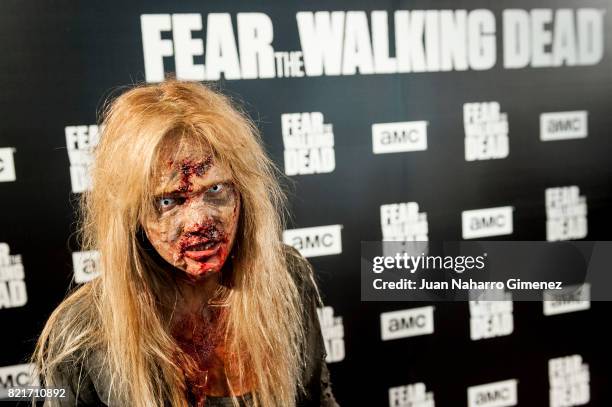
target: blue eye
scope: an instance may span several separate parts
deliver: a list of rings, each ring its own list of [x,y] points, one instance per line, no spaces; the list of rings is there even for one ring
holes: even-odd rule
[[[170,198],[161,198],[160,203],[163,206],[168,206],[174,203],[174,199]]]
[[[157,200],[158,207],[162,210],[166,210],[176,205],[177,201],[175,198],[167,197],[162,197]]]
[[[223,184],[216,184],[207,190],[207,192],[210,192],[214,194],[221,192],[224,188]]]

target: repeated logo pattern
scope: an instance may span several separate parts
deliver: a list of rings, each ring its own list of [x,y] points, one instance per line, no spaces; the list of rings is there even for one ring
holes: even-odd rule
[[[585,331],[608,313],[590,302],[592,286],[584,285],[561,298],[551,292],[548,301],[518,306],[507,292],[495,300],[484,298],[458,304],[359,304],[357,262],[360,240],[431,242],[453,239],[609,240],[601,226],[611,201],[609,172],[600,157],[612,154],[607,141],[610,67],[604,41],[610,35],[605,9],[582,3],[555,9],[536,3],[532,9],[490,7],[465,0],[454,10],[385,10],[388,4],[373,2],[372,11],[356,10],[354,4],[333,4],[326,10],[274,9],[237,2],[214,12],[193,0],[178,8],[161,0],[153,0],[156,15],[141,10],[124,16],[127,26],[139,27],[138,34],[107,23],[108,32],[76,31],[76,26],[56,34],[69,43],[79,34],[111,39],[114,48],[124,54],[120,70],[109,72],[113,64],[90,67],[97,86],[74,81],[63,65],[48,74],[69,84],[74,104],[64,100],[36,113],[46,127],[17,133],[12,118],[24,116],[12,99],[7,99],[6,129],[0,131],[0,210],[5,214],[0,226],[0,322],[22,320],[6,329],[4,353],[0,355],[0,400],[11,387],[39,384],[25,361],[32,320],[41,321],[70,282],[85,284],[101,275],[99,253],[65,245],[72,233],[73,209],[69,201],[91,188],[92,153],[104,131],[95,123],[95,112],[83,114],[80,106],[92,106],[101,99],[100,90],[129,83],[136,74],[148,83],[160,82],[169,71],[182,80],[219,81],[253,105],[267,147],[280,169],[298,185],[290,201],[295,216],[283,233],[283,241],[299,250],[317,270],[325,305],[316,309],[336,395],[341,404],[404,407],[466,406],[490,407],[543,405],[568,407],[588,404],[604,391],[590,374],[606,375],[591,357],[610,354],[601,344],[587,345]],[[117,57],[81,47],[61,56],[69,61],[109,61]],[[9,82],[5,94],[24,102],[57,97],[52,93],[40,95]],[[530,346],[539,333],[557,345],[550,353]],[[86,16],[65,11],[78,28],[95,26]],[[568,321],[576,325],[572,339],[560,334]],[[39,55],[24,46],[29,62],[50,56]],[[123,5],[108,4],[110,16]]]

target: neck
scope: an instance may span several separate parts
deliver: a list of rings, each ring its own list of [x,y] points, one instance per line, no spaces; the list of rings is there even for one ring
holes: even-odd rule
[[[183,311],[193,311],[198,310],[207,305],[214,296],[216,291],[220,284],[221,272],[215,272],[203,277],[201,277],[197,280],[193,280],[188,278],[177,278],[180,296],[179,301],[179,309]]]
[[[179,289],[179,300],[177,305],[177,309],[180,313],[189,312],[195,312],[200,311],[208,305],[214,300],[218,290],[221,286],[223,275],[231,272],[231,262],[226,262],[221,271],[208,273],[202,276],[195,278],[191,277],[181,270],[174,270],[175,280]]]

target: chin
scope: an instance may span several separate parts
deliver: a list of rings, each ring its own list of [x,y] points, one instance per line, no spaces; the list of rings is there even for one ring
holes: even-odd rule
[[[209,269],[189,269],[185,271],[185,273],[194,278],[198,278],[205,277],[218,272],[219,270],[216,268],[213,268]]]
[[[197,278],[206,276],[220,271],[222,267],[219,263],[214,261],[200,262],[195,262],[189,262],[194,264],[188,265],[184,272],[189,275]]]

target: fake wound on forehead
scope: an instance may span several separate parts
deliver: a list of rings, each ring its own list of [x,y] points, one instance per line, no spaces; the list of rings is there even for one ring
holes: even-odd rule
[[[173,169],[170,182],[174,183],[178,181],[178,185],[175,190],[178,192],[189,192],[193,191],[192,176],[204,176],[213,164],[213,158],[211,154],[205,158],[200,160],[194,159],[184,159],[176,161],[172,160],[168,160],[169,167]]]
[[[174,169],[179,172],[183,175],[193,175],[191,174],[203,175],[213,164],[213,155],[209,155],[202,159],[188,158],[177,160],[171,159],[167,161],[168,169]],[[173,173],[173,175],[177,173]]]

